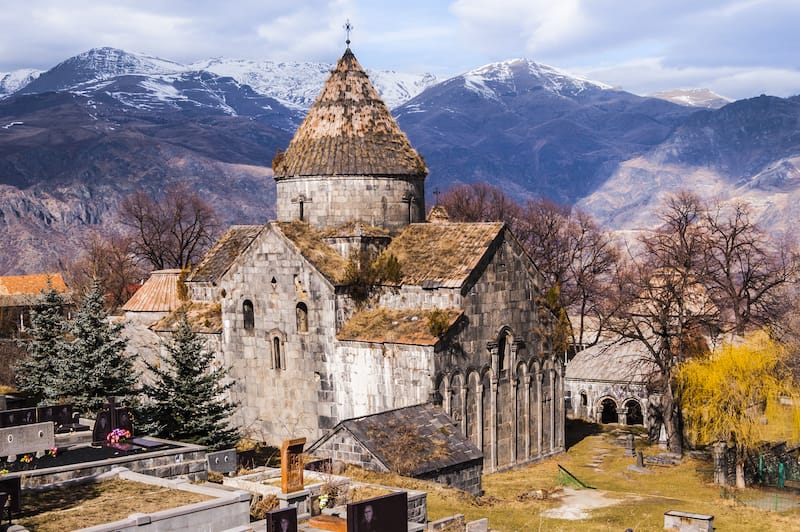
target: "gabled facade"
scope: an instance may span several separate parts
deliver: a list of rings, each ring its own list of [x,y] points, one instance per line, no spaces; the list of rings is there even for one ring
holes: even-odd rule
[[[274,162],[278,194],[278,219],[261,226],[239,226],[227,233],[186,280],[194,300],[220,304],[222,330],[219,348],[233,380],[232,399],[240,404],[232,419],[248,436],[276,444],[287,438],[306,437],[311,442],[327,435],[342,421],[425,403],[441,408],[482,453],[484,469],[493,471],[547,456],[564,450],[563,366],[549,348],[552,317],[542,304],[541,275],[508,229],[502,223],[449,223],[438,208],[436,222],[424,220],[424,161],[412,148],[348,48],[285,154],[280,152]]]

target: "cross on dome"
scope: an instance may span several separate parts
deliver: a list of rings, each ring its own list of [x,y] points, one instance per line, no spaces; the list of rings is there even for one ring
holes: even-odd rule
[[[346,44],[348,48],[351,42],[350,39],[350,33],[353,29],[353,25],[350,23],[349,19],[347,19],[345,24],[343,27],[346,31]]]

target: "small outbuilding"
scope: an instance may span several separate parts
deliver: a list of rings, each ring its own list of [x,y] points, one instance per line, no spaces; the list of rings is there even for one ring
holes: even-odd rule
[[[433,481],[452,486],[474,495],[482,494],[481,477],[483,462],[483,454],[461,431],[458,425],[440,408],[427,403],[382,412],[377,414],[344,420],[335,426],[333,430],[310,446],[306,452],[313,455],[353,464],[368,470],[383,472],[393,471],[406,476]]]

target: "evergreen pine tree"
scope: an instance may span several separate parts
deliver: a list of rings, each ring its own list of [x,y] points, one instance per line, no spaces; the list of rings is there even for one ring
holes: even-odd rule
[[[59,292],[54,289],[48,279],[48,289],[40,295],[31,314],[31,326],[28,333],[30,338],[19,342],[25,349],[28,355],[20,361],[15,368],[17,388],[40,404],[53,404],[62,395],[61,376],[64,370],[65,345],[64,334],[66,325],[63,316],[63,309],[66,303]]]
[[[223,368],[212,368],[213,353],[206,349],[203,340],[193,331],[185,313],[181,319],[171,341],[165,345],[166,354],[159,356],[160,363],[144,362],[154,376],[152,384],[144,384],[143,391],[149,402],[143,406],[142,416],[144,420],[143,430],[149,434],[174,440],[207,446],[212,449],[220,449],[232,446],[238,438],[237,431],[229,427],[227,420],[233,405],[223,397],[233,383],[222,383],[228,372]]]
[[[94,414],[104,405],[108,396],[113,396],[124,401],[130,402],[135,399],[136,387],[139,376],[135,370],[132,357],[124,352],[128,340],[121,336],[121,324],[110,324],[104,306],[102,286],[96,279],[90,289],[85,295],[80,307],[70,325],[70,333],[73,339],[67,346],[67,361],[63,378],[66,385],[64,390],[68,400],[79,410],[87,414]]]

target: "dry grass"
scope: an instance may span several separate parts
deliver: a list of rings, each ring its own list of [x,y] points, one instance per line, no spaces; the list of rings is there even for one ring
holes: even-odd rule
[[[38,492],[24,492],[22,497],[23,511],[21,516],[15,516],[14,522],[36,532],[58,532],[77,529],[115,521],[137,512],[149,513],[204,501],[212,498],[199,494],[119,479],[99,483],[93,483],[61,489]]]
[[[488,517],[491,529],[504,532],[527,531],[622,531],[629,527],[638,532],[663,530],[663,514],[670,509],[714,515],[716,530],[743,532],[776,530],[800,531],[800,510],[772,512],[734,505],[731,501],[722,497],[724,491],[711,482],[711,463],[686,457],[679,466],[651,467],[652,474],[633,473],[626,468],[636,461],[632,458],[623,456],[624,449],[614,433],[584,430],[582,439],[578,441],[564,454],[536,464],[509,471],[483,476],[484,497],[474,498],[445,486],[401,477],[348,469],[348,474],[359,480],[428,491],[428,518],[432,520],[463,513],[468,521]],[[544,517],[541,512],[559,506],[558,497],[561,489],[558,477],[558,463],[565,467],[582,481],[605,493],[605,497],[620,500],[619,504],[591,511],[589,518],[581,520],[563,520]],[[737,491],[740,501],[769,496],[756,488]],[[658,453],[658,449],[638,442],[645,455]]]
[[[341,282],[347,266],[347,260],[340,255],[330,246],[323,241],[321,234],[307,224],[299,221],[276,223],[282,233],[294,243],[305,257],[319,269],[322,274],[335,283]]]
[[[183,304],[180,308],[163,318],[154,325],[154,330],[159,331],[170,331],[175,332],[184,313],[192,327],[192,331],[200,333],[219,333],[222,329],[222,322],[221,303],[210,303],[204,302],[192,301]]]
[[[433,345],[438,341],[438,337],[431,330],[431,316],[439,309],[429,310],[397,310],[377,309],[357,312],[346,322],[337,334],[337,339],[374,342],[406,343],[416,345]],[[452,309],[437,312],[444,313],[444,318],[448,327],[454,323],[462,313]]]

